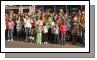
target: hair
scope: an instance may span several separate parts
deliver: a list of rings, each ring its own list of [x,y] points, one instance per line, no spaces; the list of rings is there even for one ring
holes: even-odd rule
[[[44,27],[46,24],[47,23],[43,23]]]
[[[47,15],[46,19],[49,19],[47,18],[51,17],[51,15]]]
[[[40,20],[42,20],[42,16],[40,16]]]
[[[61,19],[60,18],[59,14],[56,19],[57,20]]]

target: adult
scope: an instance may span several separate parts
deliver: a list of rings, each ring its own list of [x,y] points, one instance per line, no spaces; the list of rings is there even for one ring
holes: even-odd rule
[[[31,19],[26,15],[24,19],[24,25],[26,33],[26,40],[29,35],[29,31],[30,32],[32,26],[31,23]]]
[[[22,21],[20,20],[20,16],[16,21],[16,25],[17,35],[17,39],[20,38],[20,34],[22,27]]]
[[[79,30],[80,36],[79,34],[80,38],[80,43],[83,44],[85,43],[85,37],[84,39],[85,29],[85,12],[83,11],[79,13],[79,18],[78,16],[79,20]]]
[[[72,44],[76,44],[79,32],[79,24],[78,15],[75,15],[73,18],[73,22],[72,33],[73,39],[72,40]]]

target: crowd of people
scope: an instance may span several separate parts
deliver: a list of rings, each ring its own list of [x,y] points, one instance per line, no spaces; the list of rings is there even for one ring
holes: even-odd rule
[[[73,43],[71,44],[76,44],[78,41],[83,44],[85,43],[85,11],[83,11],[79,10],[78,12],[68,13],[64,13],[63,9],[59,9],[59,12],[55,13],[56,12],[50,12],[49,10],[45,12],[43,12],[39,10],[35,11],[37,12],[28,13],[30,12],[26,13],[20,13],[22,12],[15,13],[12,11],[8,13],[5,14],[5,28],[6,26],[5,33],[5,38],[9,41],[15,41],[22,40],[22,39],[27,41],[30,40],[34,42],[32,43],[42,44],[42,43],[46,44],[48,43],[61,44],[63,45],[67,42],[65,41],[70,41]]]

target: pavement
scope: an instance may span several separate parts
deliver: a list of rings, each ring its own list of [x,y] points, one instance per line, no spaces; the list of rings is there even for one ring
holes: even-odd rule
[[[82,44],[78,43],[76,45],[72,45],[72,43],[70,42],[66,42],[65,45],[55,44],[50,43],[46,44],[41,43],[43,44],[38,44],[24,41],[7,41],[6,39],[5,44],[5,48],[84,48],[86,47]]]

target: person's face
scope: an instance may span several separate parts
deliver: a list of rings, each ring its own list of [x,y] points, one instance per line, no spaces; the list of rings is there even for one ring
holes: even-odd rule
[[[15,16],[15,14],[12,15]]]
[[[71,18],[70,14],[68,17]]]
[[[83,10],[82,14],[85,15],[85,12]]]
[[[61,15],[63,14],[59,13],[60,16],[63,16]]]
[[[44,12],[42,15],[45,16]]]
[[[75,15],[74,20],[77,20],[77,16],[76,17]]]
[[[21,14],[20,10],[18,13],[19,14]]]
[[[81,12],[79,14],[81,17]]]
[[[68,14],[66,14],[65,17],[68,18]]]

